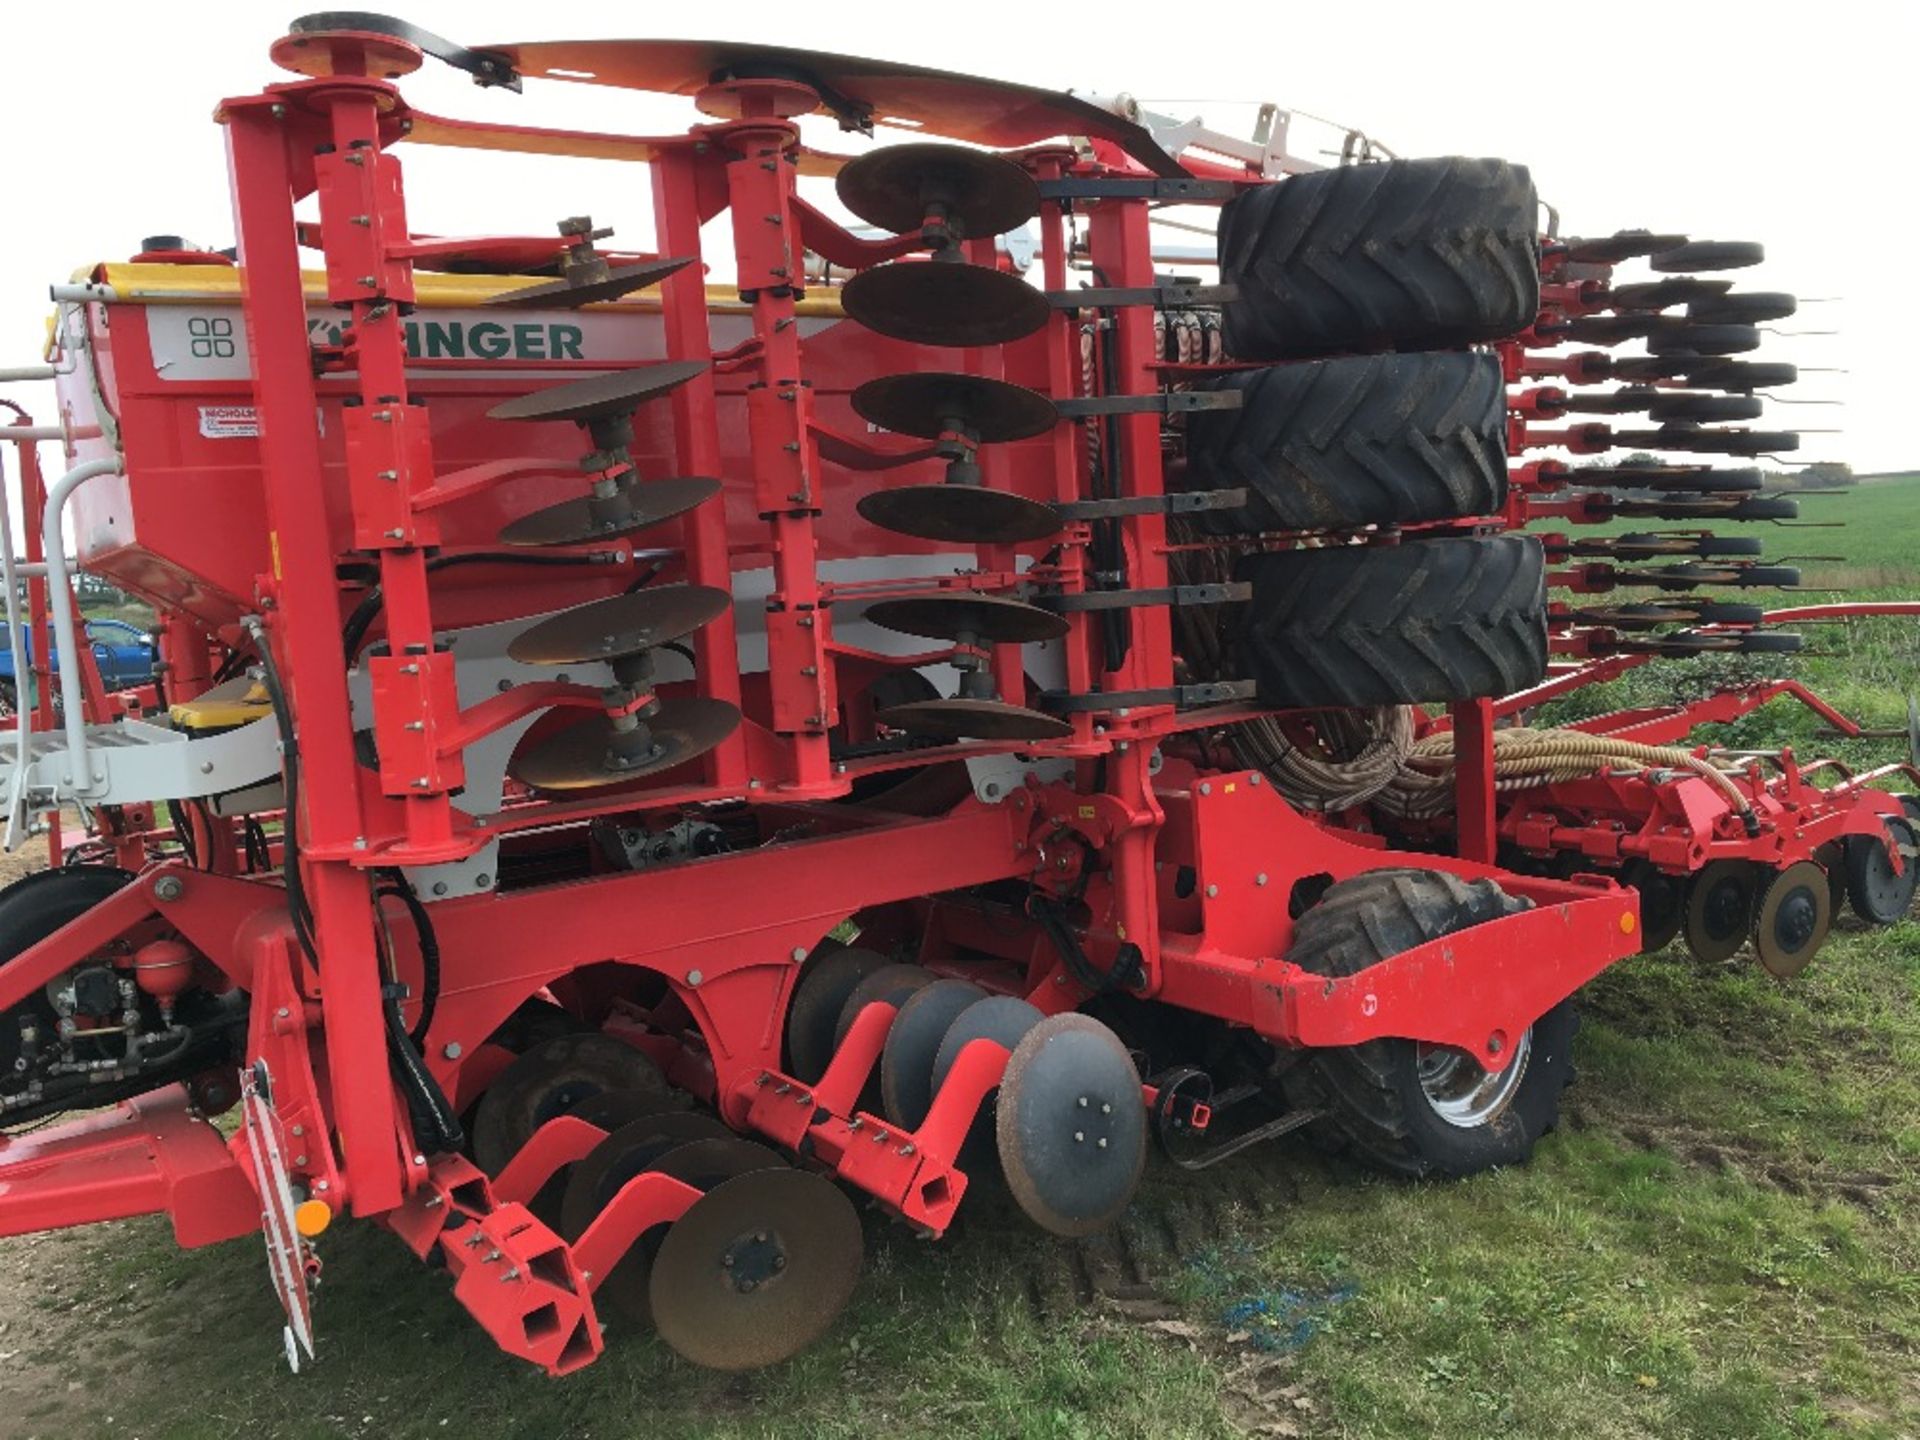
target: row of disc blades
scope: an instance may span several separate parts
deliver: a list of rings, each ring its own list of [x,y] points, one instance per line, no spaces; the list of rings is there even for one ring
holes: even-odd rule
[[[1549,347],[1571,342],[1608,347],[1563,358],[1556,368],[1572,383],[1535,390],[1528,398],[1541,416],[1594,417],[1643,416],[1655,429],[1586,425],[1581,434],[1604,448],[1746,457],[1797,450],[1798,433],[1750,428],[1765,413],[1764,392],[1798,380],[1792,364],[1743,358],[1763,342],[1760,326],[1794,315],[1798,301],[1783,292],[1738,290],[1726,273],[1762,263],[1765,249],[1755,242],[1698,241],[1676,234],[1624,230],[1612,236],[1552,242],[1542,256],[1548,279],[1580,283],[1582,313],[1544,321],[1535,329],[1538,342]],[[1659,460],[1611,464],[1543,463],[1542,475],[1560,484],[1612,491],[1593,518],[1714,521],[1782,521],[1798,516],[1797,500],[1763,493],[1767,479],[1759,468]],[[1759,540],[1686,530],[1550,542],[1549,560],[1579,562],[1585,582],[1682,592],[1704,587],[1792,586],[1800,580],[1793,567],[1762,564]],[[1759,606],[1683,593],[1646,601],[1556,606],[1551,623],[1556,631],[1604,629],[1611,635],[1588,635],[1593,653],[1640,653],[1682,656],[1714,652],[1785,653],[1801,647],[1799,635],[1758,630],[1764,613]],[[1644,258],[1654,279],[1621,282],[1615,267]],[[1621,354],[1614,347],[1642,341],[1645,354]]]
[[[810,1084],[821,1077],[863,1010],[876,1003],[894,1008],[880,1062],[857,1105],[912,1133],[924,1123],[966,1047],[975,1040],[990,1040],[1012,1052],[994,1095],[987,1098],[956,1162],[975,1184],[996,1157],[1016,1203],[1038,1224],[1055,1234],[1084,1237],[1106,1227],[1124,1210],[1138,1185],[1145,1161],[1146,1117],[1140,1102],[1140,1077],[1131,1055],[1112,1030],[1090,1017],[1069,1013],[1049,1017],[1020,996],[991,994],[968,979],[938,977],[922,966],[894,963],[873,951],[846,947],[810,962],[789,1009],[787,1040],[792,1074]]]
[[[858,272],[839,292],[844,312],[871,331],[912,344],[956,348],[998,345],[1033,334],[1051,314],[1045,295],[1010,273],[967,261],[961,242],[1001,234],[1032,219],[1040,209],[1039,189],[1027,171],[1004,158],[964,147],[930,143],[891,146],[849,161],[835,179],[840,201],[865,222],[900,235],[918,231],[931,245],[930,256],[901,259]],[[935,443],[934,452],[948,464],[943,482],[874,489],[855,505],[860,517],[884,530],[938,543],[969,545],[1028,543],[1052,538],[1064,528],[1059,514],[1048,504],[982,484],[974,452],[983,444],[1002,444],[1044,434],[1060,421],[1048,396],[1001,380],[952,372],[915,372],[870,379],[850,396],[855,413],[878,429]],[[999,695],[979,647],[1055,639],[1068,628],[1057,615],[1019,602],[978,595],[933,595],[876,603],[866,617],[886,629],[954,642],[962,686],[956,696],[895,705],[876,716],[887,726],[925,737],[1045,740],[1069,734],[1067,723]]]
[[[860,218],[896,233],[921,232],[933,255],[863,270],[842,291],[847,314],[878,332],[915,343],[963,346],[998,344],[1033,332],[1050,313],[1044,296],[1013,275],[965,261],[961,242],[1001,234],[1038,214],[1040,193],[1028,172],[1000,157],[958,146],[916,143],[874,151],[844,167],[836,180],[842,201]],[[979,483],[975,448],[1042,434],[1060,418],[1050,399],[1025,387],[965,374],[917,373],[870,380],[852,396],[855,410],[879,429],[931,441],[949,461],[946,482],[874,490],[857,504],[869,524],[941,543],[1012,544],[1051,538],[1064,527],[1052,506]],[[489,418],[519,422],[570,422],[587,432],[595,447],[581,461],[593,493],[545,507],[508,525],[500,539],[513,546],[561,546],[608,540],[660,525],[712,500],[723,488],[714,476],[640,479],[627,451],[634,409],[692,381],[707,369],[701,362],[665,362],[537,390],[492,408]],[[513,763],[515,777],[540,789],[572,789],[637,779],[686,762],[721,742],[740,722],[734,707],[699,699],[655,699],[633,714],[595,715],[540,738]],[[683,588],[599,601],[541,622],[516,647],[555,665],[630,657],[681,638],[717,616],[718,599]],[[963,691],[953,698],[897,705],[880,718],[893,729],[942,738],[1054,738],[1069,731],[1064,722],[1001,698],[982,662],[960,655]],[[615,299],[667,279],[690,262],[667,259],[613,267],[593,254],[591,240],[601,235],[584,217],[560,225],[575,241],[561,261],[561,279],[512,290],[494,302],[512,307],[581,305]],[[909,620],[875,606],[875,621],[898,629],[955,611],[937,597]],[[1027,609],[1050,637],[1065,626],[1047,611]],[[958,640],[951,624],[908,632]],[[1006,643],[993,633],[980,633],[972,644]],[[974,619],[991,611],[982,599],[973,604]]]
[[[740,1371],[777,1363],[811,1344],[830,1327],[854,1292],[863,1255],[860,1219],[844,1192],[820,1175],[792,1168],[778,1151],[735,1134],[710,1112],[693,1110],[642,1050],[600,1032],[558,1034],[522,1051],[490,1085],[475,1112],[471,1132],[475,1162],[496,1177],[542,1124],[566,1115],[605,1131],[605,1137],[580,1160],[562,1169],[530,1202],[535,1215],[576,1244],[627,1184],[643,1174],[657,1174],[702,1193],[677,1220],[643,1230],[594,1289],[602,1321],[653,1328],[679,1354],[709,1368]]]

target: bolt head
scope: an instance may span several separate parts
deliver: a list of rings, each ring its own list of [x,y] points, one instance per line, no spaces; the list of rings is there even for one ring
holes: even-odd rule
[[[795,946],[790,952],[792,960],[797,963],[804,961],[807,956],[807,952],[803,947]]]
[[[442,1047],[443,1057],[449,1060],[456,1060],[460,1058],[463,1052],[463,1048],[459,1042],[449,1042]]]
[[[691,969],[686,976],[686,983],[691,987],[696,987],[701,984],[704,978],[703,972],[698,969]]]

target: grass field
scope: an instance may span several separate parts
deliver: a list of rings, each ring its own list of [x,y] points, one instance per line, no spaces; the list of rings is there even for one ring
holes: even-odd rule
[[[430,1273],[377,1228],[343,1225],[324,1239],[318,1365],[287,1377],[262,1253],[253,1241],[181,1254],[159,1221],[138,1221],[0,1246],[0,1435],[209,1436],[980,1436],[1699,1437],[1920,1437],[1920,923],[1868,932],[1850,920],[1793,985],[1774,984],[1746,957],[1704,968],[1679,948],[1617,966],[1589,987],[1565,1118],[1529,1167],[1447,1186],[1388,1183],[1287,1140],[1194,1178],[1157,1164],[1117,1234],[1075,1246],[1044,1238],[988,1197],[937,1245],[870,1215],[868,1270],[857,1303],[823,1345],[788,1365],[737,1379],[692,1370],[646,1336],[610,1329],[608,1356],[584,1374],[552,1383],[499,1356]],[[1850,519],[1848,530],[1763,529],[1772,555],[1840,553],[1845,561],[1808,565],[1809,579],[1870,594],[1920,593],[1920,478],[1809,499],[1807,515]],[[1808,631],[1815,653],[1765,665],[1801,674],[1874,724],[1905,723],[1904,693],[1920,687],[1920,623],[1877,622]],[[1655,664],[1618,683],[1606,704],[1633,703],[1760,668],[1741,662]],[[1812,725],[1781,705],[1741,723],[1740,737],[1816,744]]]

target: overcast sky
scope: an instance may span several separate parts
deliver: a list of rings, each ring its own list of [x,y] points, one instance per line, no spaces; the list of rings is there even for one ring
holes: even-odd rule
[[[1152,5],[721,4],[590,8],[420,0],[404,16],[466,44],[611,35],[752,38],[970,71],[1053,87],[1128,93],[1239,131],[1261,99],[1365,129],[1403,155],[1499,155],[1528,164],[1569,234],[1643,226],[1706,238],[1764,240],[1769,263],[1739,276],[1742,286],[1830,298],[1776,328],[1838,335],[1769,336],[1761,356],[1850,372],[1806,375],[1790,397],[1841,404],[1779,408],[1772,419],[1840,433],[1806,436],[1801,459],[1845,459],[1863,471],[1920,467],[1916,392],[1912,68],[1920,48],[1920,6],[1898,3],[1607,4],[1582,18],[1562,8],[1459,3]],[[8,77],[0,90],[0,126],[11,142],[9,201],[0,250],[0,367],[32,362],[42,332],[47,283],[91,261],[128,256],[142,235],[174,231],[218,247],[232,240],[216,100],[280,79],[265,50],[301,6],[202,0],[168,5],[14,3],[7,14]],[[651,238],[639,168],[420,149],[406,154],[413,228],[434,233],[541,233],[559,216],[589,210],[637,249]],[[433,64],[404,84],[415,106],[449,115],[644,133],[679,130],[694,117],[686,102],[531,80],[524,96],[484,90]],[[50,387],[10,387],[4,393],[49,411]],[[830,126],[813,133],[821,144],[842,143]]]

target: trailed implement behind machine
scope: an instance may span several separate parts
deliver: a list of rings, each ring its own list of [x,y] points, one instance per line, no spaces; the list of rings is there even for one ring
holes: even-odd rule
[[[4,759],[12,838],[77,804],[88,834],[52,836],[69,862],[0,895],[0,1177],[0,1233],[163,1211],[189,1246],[264,1228],[292,1360],[314,1353],[312,1281],[334,1215],[375,1218],[430,1261],[502,1348],[559,1374],[591,1362],[621,1319],[720,1369],[778,1362],[825,1332],[855,1289],[863,1239],[851,1195],[936,1236],[975,1184],[1003,1185],[1039,1226],[1084,1236],[1126,1209],[1154,1138],[1190,1169],[1309,1124],[1396,1174],[1456,1176],[1523,1160],[1555,1120],[1581,984],[1681,924],[1703,955],[1741,944],[1787,975],[1813,954],[1841,883],[1872,919],[1897,919],[1912,897],[1914,829],[1882,771],[1814,786],[1819,767],[1692,746],[1688,730],[1796,688],[1789,682],[1545,733],[1509,723],[1546,698],[1660,657],[1790,649],[1789,619],[1721,596],[1796,578],[1702,525],[1791,514],[1754,473],[1691,458],[1790,450],[1794,436],[1742,427],[1783,367],[1733,358],[1788,299],[1712,278],[1756,253],[1675,236],[1545,237],[1529,173],[1500,160],[1377,160],[1359,135],[1332,169],[1290,156],[1281,114],[1249,142],[1110,102],[875,61],[745,44],[599,41],[467,49],[385,17],[335,13],[298,20],[272,56],[296,77],[223,102],[238,247],[209,253],[163,237],[60,288],[54,360],[68,470],[52,485],[26,460],[25,612],[72,638],[63,521],[85,567],[153,604],[163,640],[159,694],[116,698],[78,672],[45,678]],[[653,247],[615,251],[587,213],[540,234],[444,239],[405,185],[439,146],[596,158],[653,196]],[[525,128],[498,94],[475,122],[417,110],[396,83],[431,57],[502,91],[539,79],[684,95],[699,115],[684,133],[644,137]],[[1217,212],[1219,249],[1202,277],[1170,272],[1156,210]],[[852,135],[911,128],[913,143],[825,150],[800,120],[823,111]],[[1626,446],[1689,459],[1584,468],[1526,453]],[[1622,515],[1686,527],[1581,540],[1574,527]],[[1643,339],[1647,356],[1564,349]],[[1615,279],[1639,255],[1664,279]]]

